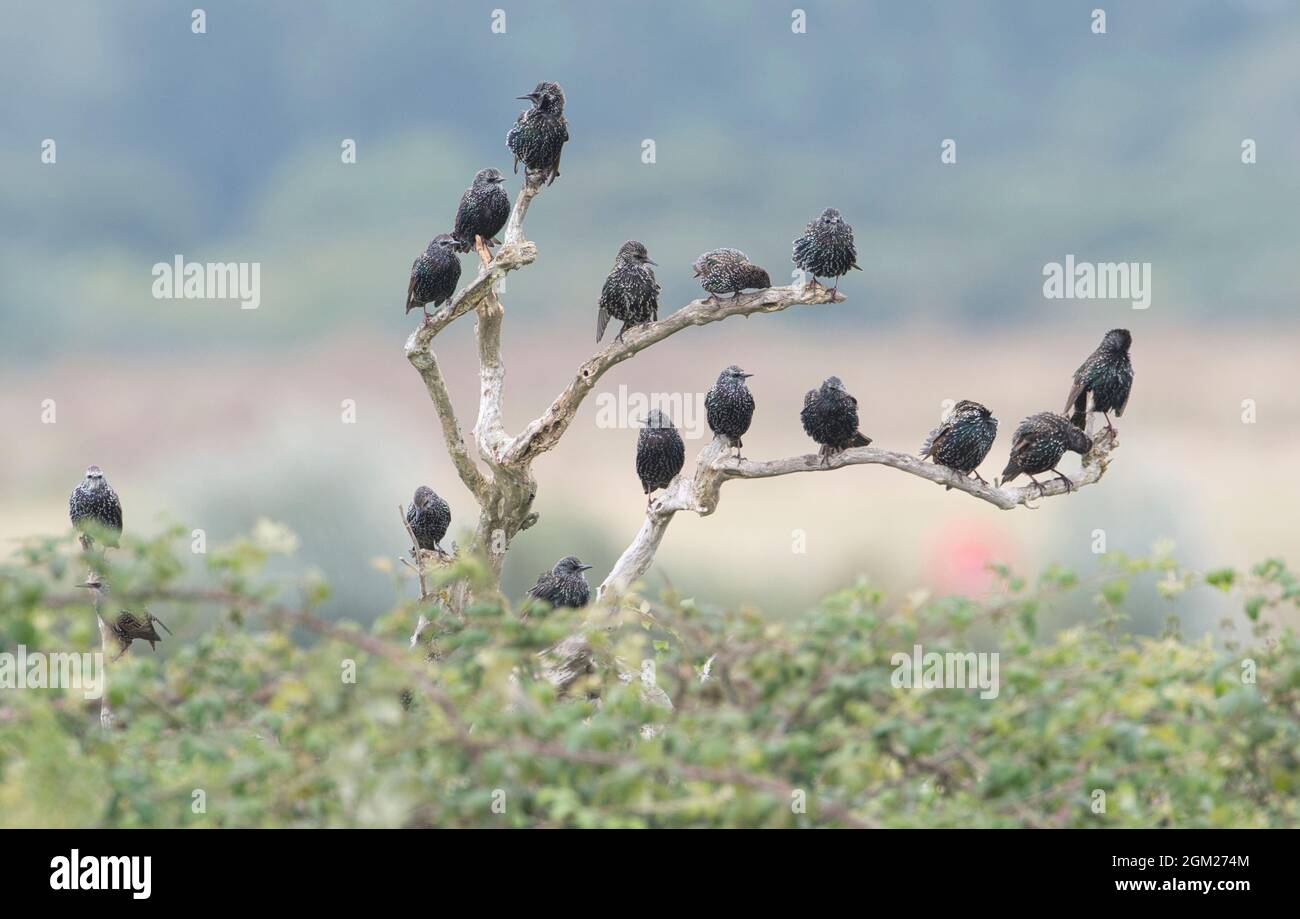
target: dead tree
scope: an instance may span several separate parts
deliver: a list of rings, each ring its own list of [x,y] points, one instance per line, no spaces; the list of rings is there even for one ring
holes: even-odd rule
[[[421,376],[438,415],[448,451],[462,481],[480,508],[473,546],[486,555],[497,583],[511,541],[539,519],[531,507],[538,487],[531,468],[535,460],[558,443],[571,424],[584,398],[607,371],[643,350],[687,328],[738,316],[780,312],[794,306],[815,306],[844,302],[845,294],[808,283],[768,289],[719,301],[698,299],[655,322],[629,329],[622,339],[605,346],[579,367],[574,378],[539,415],[514,436],[505,431],[502,418],[505,372],[501,354],[501,329],[504,312],[495,287],[506,274],[531,264],[537,257],[537,247],[523,236],[524,218],[541,185],[536,176],[528,176],[515,202],[500,246],[492,259],[480,248],[480,267],[474,280],[407,338],[405,355]],[[701,449],[693,470],[686,470],[649,505],[642,527],[599,587],[597,605],[608,610],[648,570],[669,525],[678,510],[708,515],[716,509],[722,485],[728,480],[762,478],[805,472],[827,472],[855,465],[883,465],[926,479],[1007,510],[1068,491],[1064,480],[1055,479],[1040,486],[1000,488],[974,481],[945,467],[925,463],[915,456],[872,447],[847,449],[824,464],[813,454],[763,461],[733,458],[719,439]],[[451,322],[474,311],[481,395],[470,448],[458,422],[432,342]],[[1113,434],[1102,431],[1069,488],[1084,487],[1101,479],[1116,443]],[[577,635],[554,650],[552,679],[563,685],[578,668],[583,643]]]

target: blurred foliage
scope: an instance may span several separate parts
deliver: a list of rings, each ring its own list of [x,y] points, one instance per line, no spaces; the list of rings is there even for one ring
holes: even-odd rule
[[[1293,826],[1300,822],[1299,648],[1294,634],[1273,635],[1278,614],[1300,602],[1300,587],[1281,560],[1203,575],[1181,568],[1164,545],[1143,559],[1111,554],[1088,576],[1052,565],[1034,580],[999,567],[997,591],[980,599],[913,594],[893,602],[866,580],[837,592],[792,624],[774,624],[751,612],[721,612],[670,592],[653,601],[632,597],[618,614],[532,610],[526,621],[484,581],[484,566],[470,558],[426,575],[439,597],[468,580],[477,598],[458,616],[440,604],[423,605],[432,622],[414,651],[407,645],[419,604],[403,601],[366,631],[315,617],[329,590],[318,573],[284,584],[266,575],[269,559],[295,551],[293,533],[264,521],[250,537],[211,550],[200,584],[179,560],[190,549],[180,528],[91,558],[71,552],[69,539],[29,540],[0,571],[0,651],[70,651],[99,647],[89,592],[75,589],[87,567],[103,572],[111,588],[108,607],[161,608],[177,631],[158,656],[139,643],[108,671],[115,728],[101,729],[95,703],[76,691],[0,689],[0,823],[11,826],[956,826]],[[999,651],[1001,693],[986,700],[974,689],[894,689],[892,658],[919,643],[928,651]],[[1178,599],[1195,589],[1235,592],[1242,600],[1249,637],[1221,643],[1180,638]],[[584,629],[594,666],[562,695],[542,677],[541,651]],[[1132,584],[1154,580],[1170,614],[1165,635],[1135,638],[1124,631]],[[1037,629],[1044,614],[1082,593],[1096,601],[1096,620],[1046,638]],[[379,560],[402,595],[414,591],[411,572]]]

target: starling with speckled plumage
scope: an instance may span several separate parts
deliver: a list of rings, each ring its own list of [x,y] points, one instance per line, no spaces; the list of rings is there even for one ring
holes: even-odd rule
[[[123,526],[122,510],[118,497],[109,484],[98,466],[92,465],[86,469],[84,480],[72,491],[69,501],[70,519],[75,529],[79,531],[83,547],[88,548],[95,539],[100,539],[107,546],[118,547]]]
[[[556,83],[543,81],[532,92],[517,98],[532,101],[532,107],[521,113],[507,135],[507,143],[515,158],[514,171],[518,173],[518,165],[521,160],[529,172],[536,173],[549,184],[559,177],[559,167],[563,146],[570,138],[564,113],[565,98],[562,88]]]
[[[480,237],[486,247],[500,243],[495,237],[507,223],[510,211],[510,201],[503,186],[504,177],[500,171],[494,168],[486,168],[477,173],[470,188],[465,191],[460,201],[456,216],[452,235],[457,241],[456,251],[463,253],[469,252],[476,244],[476,237]]]
[[[793,262],[801,269],[810,273],[816,286],[818,277],[836,278],[834,290],[838,285],[838,279],[852,269],[862,270],[856,263],[857,255],[851,226],[844,221],[839,211],[833,208],[826,208],[821,215],[806,226],[804,233],[793,241]]]
[[[737,452],[735,457],[740,458],[740,450],[743,445],[741,438],[750,427],[755,407],[754,399],[747,386],[746,380],[753,375],[732,364],[721,372],[713,388],[706,393],[705,403],[707,420],[711,431],[717,436],[724,437]]]
[[[171,635],[170,631],[160,619],[146,610],[143,621],[128,611],[122,610],[115,622],[109,623],[110,628],[120,645],[120,650],[114,661],[126,654],[134,640],[146,640],[156,652],[156,642],[163,640],[154,627],[155,622]]]
[[[449,505],[429,487],[420,485],[416,490],[406,513],[406,521],[410,528],[420,549],[435,552],[443,557],[447,554],[439,544],[446,534],[450,524],[451,516]]]
[[[694,276],[701,279],[701,287],[712,295],[710,299],[716,300],[722,294],[731,293],[733,298],[745,289],[765,289],[771,287],[771,280],[766,270],[751,263],[745,253],[735,248],[719,248],[700,255],[693,264]]]
[[[658,319],[658,298],[660,287],[650,266],[657,264],[649,258],[647,248],[638,241],[627,241],[620,248],[613,267],[602,287],[598,307],[597,343],[601,340],[610,318],[620,319],[623,324],[616,338],[619,342],[629,328]]]
[[[1078,428],[1085,428],[1089,392],[1092,394],[1092,410],[1103,414],[1106,419],[1107,428],[1113,435],[1114,429],[1108,413],[1114,411],[1117,417],[1122,417],[1131,391],[1134,373],[1129,351],[1131,344],[1131,333],[1124,329],[1113,329],[1105,335],[1100,345],[1077,370],[1067,400],[1065,411],[1072,412],[1071,421]]]
[[[636,471],[647,497],[647,506],[649,506],[651,493],[655,490],[668,487],[673,480],[682,470],[685,459],[684,442],[670,419],[658,409],[653,409],[648,414],[638,438],[636,457]]]
[[[1072,451],[1085,456],[1092,448],[1091,438],[1062,415],[1050,412],[1042,412],[1025,418],[1014,432],[1009,461],[1002,474],[1001,484],[1005,484],[1024,472],[1041,489],[1042,485],[1033,475],[1050,471],[1067,484],[1067,490],[1073,490],[1074,486],[1071,480],[1055,468],[1066,452]]]
[[[581,608],[588,604],[590,596],[590,588],[583,573],[593,566],[581,563],[577,557],[570,555],[559,560],[551,571],[541,573],[534,587],[529,590],[529,597],[546,602],[552,607]]]
[[[936,463],[967,475],[972,475],[982,483],[988,484],[976,470],[986,457],[996,437],[999,422],[991,414],[990,410],[981,404],[970,400],[961,400],[954,407],[948,418],[928,435],[919,454],[922,459],[930,458]]]
[[[425,304],[432,303],[437,307],[452,297],[461,273],[460,261],[456,253],[458,242],[451,234],[439,234],[430,243],[425,252],[415,260],[412,267],[406,304],[406,313],[416,308],[423,308],[426,318],[430,318]]]
[[[832,455],[850,447],[868,446],[872,439],[860,433],[856,399],[845,390],[839,377],[831,376],[817,389],[811,390],[806,394],[801,416],[802,425],[805,431],[821,448],[820,454],[825,465]]]

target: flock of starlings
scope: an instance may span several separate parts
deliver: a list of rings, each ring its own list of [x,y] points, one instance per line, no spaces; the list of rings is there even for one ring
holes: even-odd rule
[[[1076,371],[1063,413],[1043,412],[1029,416],[1017,427],[1000,485],[1024,473],[1041,489],[1035,475],[1051,471],[1071,489],[1073,483],[1056,468],[1066,451],[1088,454],[1093,444],[1085,429],[1091,393],[1091,411],[1103,413],[1108,431],[1115,432],[1109,415],[1123,416],[1133,381],[1129,331],[1115,328]],[[481,169],[461,198],[451,233],[438,234],[412,266],[405,310],[441,305],[453,296],[461,271],[458,255],[476,249],[486,261],[508,219],[511,207],[499,169]],[[531,102],[506,135],[517,173],[520,161],[537,181],[554,182],[568,133],[563,89],[555,82],[543,82],[522,98]],[[630,240],[620,248],[598,299],[596,340],[600,342],[611,317],[622,321],[617,341],[632,327],[658,320],[658,286],[646,246]],[[962,399],[924,441],[919,456],[988,484],[977,471],[994,443],[999,421],[978,402]],[[856,400],[834,375],[806,394],[800,418],[805,431],[819,446],[823,465],[842,450],[870,445],[871,439],[860,432]],[[838,279],[858,267],[852,228],[835,208],[826,208],[793,242],[793,263],[816,279]],[[634,464],[649,506],[654,491],[668,487],[684,467],[685,445],[671,420],[658,409],[649,412],[639,433]],[[756,406],[744,370],[734,365],[723,370],[704,401],[710,430],[736,450],[737,461]],[[70,517],[87,547],[95,536],[114,546],[123,526],[120,501],[97,466],[90,467],[70,498]],[[720,248],[701,254],[692,267],[710,301],[772,286],[768,273],[736,248]],[[583,572],[592,567],[568,555],[540,577],[528,596],[554,607],[585,607],[591,594]],[[441,545],[451,522],[450,506],[428,486],[420,486],[408,508],[405,519],[418,549],[445,555]],[[110,626],[126,651],[133,639],[160,640],[152,625],[159,620],[146,613],[143,622],[125,610]]]

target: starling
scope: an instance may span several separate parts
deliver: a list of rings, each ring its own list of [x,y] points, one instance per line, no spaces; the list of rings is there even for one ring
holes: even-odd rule
[[[559,560],[551,571],[541,573],[536,584],[529,592],[530,597],[547,603],[552,607],[583,608],[589,603],[590,589],[583,572],[591,568],[591,565],[584,564],[574,556],[570,555]]]
[[[1072,412],[1071,422],[1080,429],[1085,428],[1088,393],[1092,393],[1092,409],[1104,414],[1109,432],[1115,431],[1108,414],[1113,410],[1118,417],[1122,417],[1130,394],[1134,373],[1129,354],[1132,334],[1126,329],[1113,329],[1105,335],[1100,345],[1075,372],[1073,386],[1068,396],[1065,411]]]
[[[1065,482],[1068,490],[1073,490],[1073,482],[1055,468],[1068,449],[1084,456],[1092,447],[1091,438],[1062,415],[1050,412],[1042,412],[1025,418],[1015,431],[1008,463],[1002,474],[1001,485],[1024,473],[1041,489],[1042,485],[1034,478],[1035,474],[1050,471]]]
[[[840,379],[832,375],[819,388],[806,393],[801,419],[805,432],[822,447],[820,454],[824,464],[828,463],[831,455],[849,447],[868,446],[872,439],[860,433],[856,399],[846,392]]]
[[[835,289],[838,285],[838,278],[852,269],[862,270],[856,263],[857,256],[851,227],[842,218],[838,210],[827,207],[819,217],[808,224],[803,234],[793,241],[793,261],[798,268],[810,272],[816,285],[818,276],[836,278]]]
[[[765,269],[751,263],[742,251],[732,248],[721,248],[704,253],[693,262],[694,276],[701,279],[703,289],[713,295],[710,299],[716,300],[720,294],[731,293],[736,296],[745,289],[765,289],[771,286],[771,280]]]
[[[717,436],[725,437],[730,445],[737,450],[736,457],[740,458],[741,439],[750,427],[755,407],[754,400],[745,382],[752,374],[747,373],[737,366],[731,365],[721,372],[714,387],[706,394],[705,403],[708,423],[711,431]]]
[[[114,660],[120,659],[129,649],[133,641],[137,639],[148,641],[152,649],[156,651],[156,642],[163,640],[154,627],[155,622],[171,635],[170,631],[160,619],[145,610],[144,622],[128,611],[122,610],[114,623],[110,623],[109,626],[120,645],[121,650]]]
[[[973,474],[981,483],[988,484],[977,472],[977,468],[987,455],[996,437],[998,423],[988,408],[974,401],[964,400],[957,403],[949,417],[928,435],[919,454],[922,459],[930,458],[936,463],[968,475]]]
[[[527,170],[538,173],[550,185],[559,175],[559,166],[563,145],[570,139],[564,112],[565,96],[559,84],[552,82],[540,82],[532,92],[517,98],[532,101],[532,107],[521,113],[507,135],[507,143],[515,158],[514,171],[518,173],[518,164],[522,160]]]
[[[421,486],[414,492],[413,503],[407,508],[406,521],[420,549],[435,552],[443,557],[447,554],[440,545],[441,539],[445,536],[450,524],[451,516],[449,505],[429,487]]]
[[[123,526],[122,511],[118,497],[108,483],[99,467],[91,464],[87,469],[83,481],[72,492],[69,501],[70,521],[81,534],[82,546],[88,548],[95,538],[101,538],[106,546],[118,547]]]
[[[510,211],[510,201],[503,187],[504,177],[496,168],[487,168],[480,171],[475,175],[472,186],[462,195],[456,216],[452,235],[457,242],[456,252],[467,253],[476,245],[476,237],[481,237],[485,247],[499,243],[494,237],[506,224]]]
[[[429,303],[439,306],[453,296],[461,271],[461,265],[456,253],[458,241],[450,234],[439,234],[430,243],[425,252],[415,260],[412,267],[406,306],[407,313],[418,307],[423,309],[427,320],[429,315],[425,306]]]
[[[683,440],[671,421],[659,409],[652,409],[648,414],[638,438],[636,457],[636,470],[647,497],[647,508],[650,503],[650,495],[654,490],[667,487],[682,470],[685,459],[685,449]]]
[[[622,320],[623,325],[615,339],[621,341],[626,331],[633,326],[657,320],[659,285],[650,266],[658,264],[649,258],[646,247],[638,241],[627,241],[620,248],[613,267],[602,288],[599,301],[597,343],[601,340],[611,317]]]

